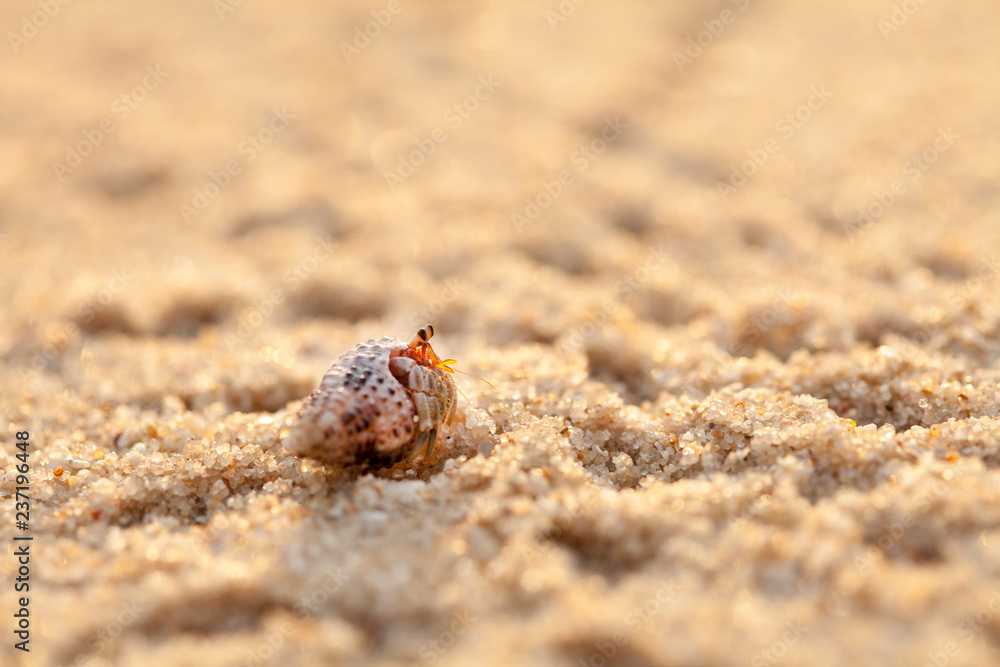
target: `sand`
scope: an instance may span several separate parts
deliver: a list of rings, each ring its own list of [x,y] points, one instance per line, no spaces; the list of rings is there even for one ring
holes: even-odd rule
[[[1000,189],[999,10],[989,2],[457,3],[162,3],[40,3],[17,0],[0,7],[7,51],[0,61],[0,285],[5,305],[0,335],[0,496],[2,665],[752,665],[1000,665]],[[458,415],[429,458],[384,469],[339,468],[291,455],[280,441],[298,407],[336,357],[369,337],[408,337],[429,321],[437,353],[497,387],[460,375]],[[18,566],[14,536],[30,536],[30,654],[15,649]],[[30,529],[16,528],[17,431],[30,432]]]

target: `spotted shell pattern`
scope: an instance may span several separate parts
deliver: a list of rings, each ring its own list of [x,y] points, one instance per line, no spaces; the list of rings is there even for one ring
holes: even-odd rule
[[[429,326],[420,331],[409,345],[391,336],[370,340],[343,354],[325,374],[318,388],[306,399],[283,442],[286,448],[299,455],[317,459],[325,463],[343,465],[366,463],[375,467],[392,465],[409,454],[413,457],[423,448],[429,456],[433,448],[439,425],[452,421],[455,407],[456,388],[448,373],[436,364],[437,359],[426,340],[433,334],[433,328]]]

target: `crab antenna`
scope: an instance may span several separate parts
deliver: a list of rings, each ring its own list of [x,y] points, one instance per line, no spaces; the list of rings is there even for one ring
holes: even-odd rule
[[[495,391],[498,389],[488,381],[481,377],[458,369],[454,369],[450,367],[451,364],[458,363],[453,359],[447,359],[440,362],[435,366],[450,373],[454,373],[456,372],[479,380],[485,383]]]

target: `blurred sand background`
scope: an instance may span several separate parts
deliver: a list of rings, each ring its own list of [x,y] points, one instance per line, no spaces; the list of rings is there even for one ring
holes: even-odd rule
[[[14,556],[0,560],[3,664],[154,665],[983,665],[1000,663],[1000,289],[1000,87],[1000,10],[991,2],[507,2],[70,2],[13,1],[0,7],[0,287],[5,305],[0,337],[1,539],[14,535],[14,432],[32,432],[32,652],[12,650]],[[428,461],[381,471],[331,470],[283,451],[280,431],[332,361],[358,342],[383,335],[409,336],[427,321],[436,325],[435,349],[498,387],[463,377],[459,421]]]

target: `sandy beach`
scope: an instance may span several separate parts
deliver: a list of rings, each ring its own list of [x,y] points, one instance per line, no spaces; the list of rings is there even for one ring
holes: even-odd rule
[[[6,51],[0,61],[0,289],[5,303],[0,335],[0,540],[0,664],[60,666],[467,665],[584,667],[834,665],[982,666],[1000,664],[1000,102],[1000,8],[991,2],[557,2],[246,2],[96,3],[15,0],[0,8]],[[405,340],[430,322],[437,354],[494,385],[457,374],[457,414],[428,457],[383,468],[323,464],[282,446],[297,412],[333,361],[360,342],[389,335]]]

